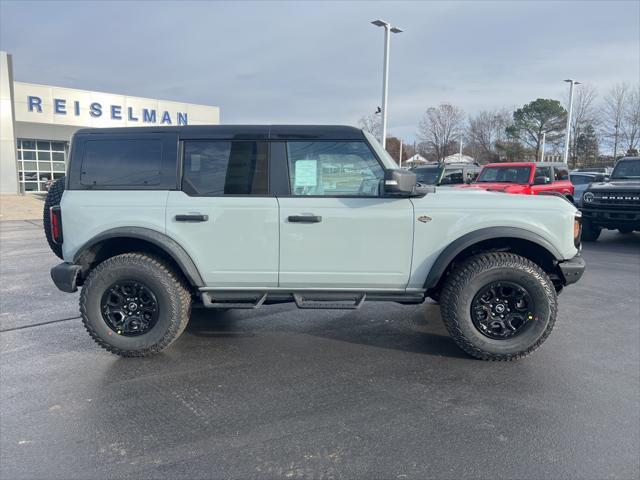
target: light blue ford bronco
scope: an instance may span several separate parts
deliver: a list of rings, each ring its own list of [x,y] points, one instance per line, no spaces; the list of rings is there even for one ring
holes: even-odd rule
[[[553,328],[557,312],[557,293],[580,278],[585,268],[580,252],[580,212],[563,198],[435,188],[418,184],[414,173],[400,169],[369,133],[346,126],[200,126],[79,130],[73,137],[67,175],[51,187],[44,210],[45,233],[53,252],[65,261],[50,270],[53,281],[60,290],[73,293],[81,286],[80,306],[82,320],[91,337],[106,350],[122,356],[145,356],[165,350],[183,332],[195,301],[211,309],[256,308],[269,304],[291,302],[303,309],[356,309],[369,300],[419,305],[428,297],[440,303],[443,321],[455,342],[473,357],[489,360],[513,360],[526,356],[542,344]]]

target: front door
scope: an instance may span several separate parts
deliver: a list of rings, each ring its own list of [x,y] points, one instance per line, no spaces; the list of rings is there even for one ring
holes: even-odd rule
[[[348,289],[369,290],[374,289],[405,289],[410,274],[413,237],[413,205],[408,198],[384,198],[379,195],[379,188],[384,175],[384,170],[365,142],[355,141],[288,141],[286,150],[290,177],[290,196],[278,198],[280,209],[280,262],[279,285],[284,288],[301,289]]]
[[[183,246],[198,268],[207,286],[232,287],[276,287],[278,280],[279,231],[277,198],[268,195],[268,143],[254,141],[186,140],[183,143],[183,164],[182,191],[171,191],[167,200],[166,219],[166,233]]]
[[[534,181],[536,177],[546,177],[549,179],[549,183],[545,184],[532,185],[531,188],[532,192],[537,195],[543,192],[555,191],[556,187],[554,184],[554,176],[552,168],[549,166],[535,166]]]

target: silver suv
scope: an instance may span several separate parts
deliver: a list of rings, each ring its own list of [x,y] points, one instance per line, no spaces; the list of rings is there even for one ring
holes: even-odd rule
[[[51,275],[59,290],[74,292],[81,286],[80,307],[83,324],[96,342],[109,351],[122,356],[144,356],[159,352],[175,341],[186,327],[194,301],[212,309],[257,308],[268,304],[290,302],[303,309],[358,309],[366,300],[418,304],[429,297],[440,303],[443,321],[456,343],[473,357],[489,360],[511,360],[524,357],[541,345],[553,328],[557,311],[557,293],[580,278],[585,267],[580,252],[580,213],[567,200],[550,196],[507,195],[493,192],[436,188],[417,184],[415,174],[399,168],[371,135],[356,128],[340,126],[192,126],[161,128],[86,129],[73,136],[67,175],[50,188],[44,211],[45,232],[53,251],[65,261],[52,269]]]

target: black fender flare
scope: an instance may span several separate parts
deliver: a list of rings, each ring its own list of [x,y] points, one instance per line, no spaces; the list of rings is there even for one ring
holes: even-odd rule
[[[547,240],[539,234],[521,228],[513,227],[487,227],[466,234],[458,238],[447,246],[438,257],[431,268],[425,282],[425,289],[430,289],[435,287],[451,262],[459,254],[468,247],[483,241],[502,238],[512,238],[526,240],[536,244],[546,250],[558,261],[562,261],[563,259],[559,251]]]
[[[73,260],[73,264],[81,264],[83,255],[98,244],[106,240],[116,238],[145,240],[154,245],[167,253],[178,265],[191,285],[198,287],[206,286],[193,260],[180,244],[166,235],[153,229],[142,227],[119,227],[107,230],[93,237],[80,247],[75,254]]]

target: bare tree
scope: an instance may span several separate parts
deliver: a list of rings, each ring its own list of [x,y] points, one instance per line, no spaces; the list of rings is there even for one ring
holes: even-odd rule
[[[600,124],[601,132],[601,137],[606,140],[613,149],[614,160],[617,157],[618,147],[620,143],[620,134],[624,127],[623,123],[625,115],[625,103],[627,99],[629,86],[626,84],[618,84],[609,90],[603,99],[603,103],[601,111],[601,120]]]
[[[367,115],[360,118],[358,124],[362,129],[372,134],[377,140],[381,141],[382,131],[382,124],[380,115],[372,113]]]
[[[571,122],[571,140],[569,158],[575,158],[577,154],[577,145],[578,139],[588,125],[597,126],[598,115],[594,104],[597,97],[597,93],[594,87],[588,84],[583,84],[577,90],[574,100],[572,117]],[[568,109],[569,100],[567,95],[565,103]]]
[[[627,155],[632,155],[634,151],[637,152],[640,141],[640,84],[639,84],[628,92],[627,100],[625,103],[623,111],[622,134],[622,138],[624,142],[624,146],[627,150]]]
[[[496,149],[496,142],[500,142],[504,134],[505,127],[509,125],[510,119],[510,114],[507,110],[482,111],[473,117],[469,117],[469,123],[467,131],[467,143],[473,152],[475,159],[482,163],[499,160],[499,155]]]
[[[438,161],[443,161],[451,149],[452,142],[461,136],[463,132],[463,124],[464,112],[459,108],[450,104],[443,103],[437,107],[432,107],[428,108],[418,126],[418,138],[430,148],[433,150]]]

